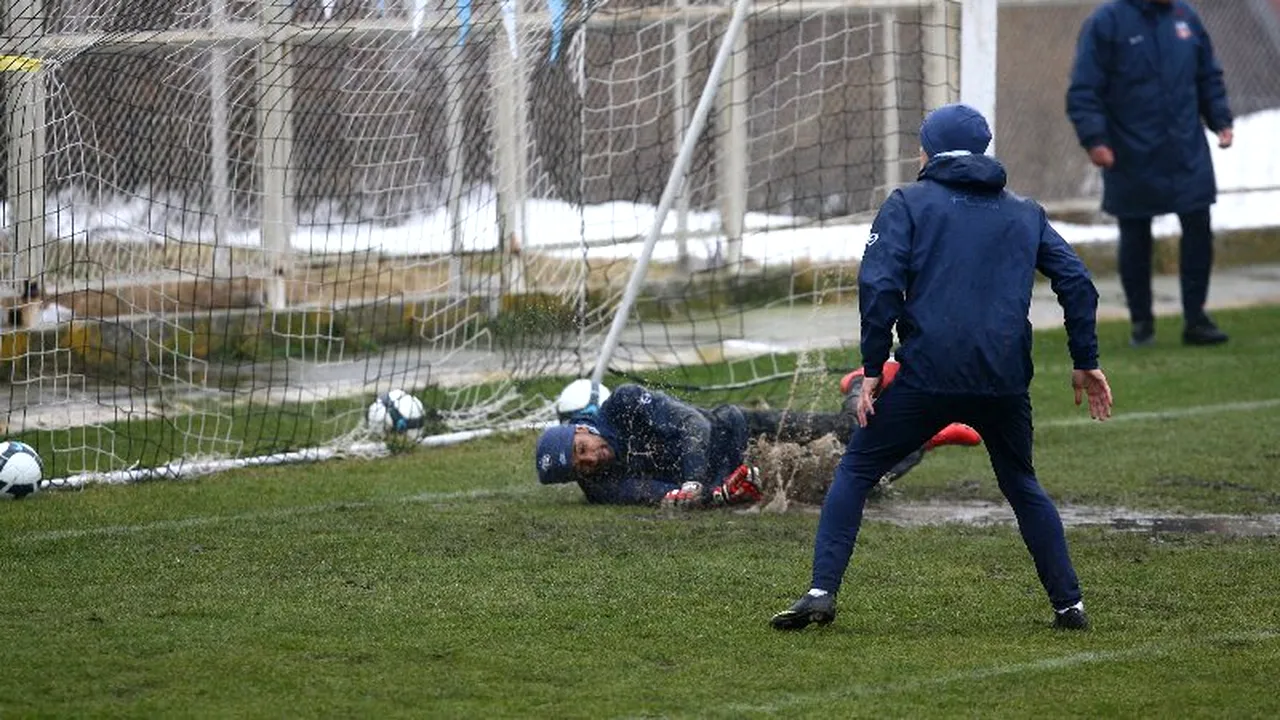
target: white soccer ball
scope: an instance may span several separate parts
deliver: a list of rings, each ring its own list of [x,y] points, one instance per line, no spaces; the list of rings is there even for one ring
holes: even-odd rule
[[[557,415],[561,422],[566,422],[574,415],[586,409],[591,400],[592,384],[591,379],[583,378],[572,382],[564,388],[555,401],[555,408]],[[596,404],[597,409],[610,397],[610,391],[601,383]]]
[[[404,434],[414,437],[421,435],[426,413],[423,403],[416,397],[401,390],[393,390],[379,396],[369,407],[367,413],[368,428],[379,434]]]
[[[38,491],[43,472],[43,467],[41,459],[34,449],[24,443],[17,441],[0,441],[0,499],[20,499]]]

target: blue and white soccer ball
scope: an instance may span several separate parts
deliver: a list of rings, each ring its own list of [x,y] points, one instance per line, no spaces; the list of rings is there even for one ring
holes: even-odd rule
[[[43,472],[42,458],[28,445],[18,441],[2,441],[0,445],[0,499],[20,499],[38,491]]]
[[[367,422],[369,429],[378,434],[403,434],[415,438],[421,435],[425,420],[425,407],[417,397],[397,389],[381,395],[369,406],[367,413]]]
[[[561,423],[567,422],[579,414],[587,411],[591,404],[592,384],[591,380],[587,378],[582,378],[573,381],[563,389],[557,398],[554,405],[557,416]],[[589,412],[594,412],[611,396],[608,388],[602,384],[599,387],[595,405]]]

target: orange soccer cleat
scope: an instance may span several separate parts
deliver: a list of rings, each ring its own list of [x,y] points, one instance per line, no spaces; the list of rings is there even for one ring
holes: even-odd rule
[[[926,443],[925,449],[930,450],[943,445],[975,446],[981,444],[982,440],[978,432],[968,425],[957,423],[953,423],[940,431]]]
[[[883,391],[888,385],[892,383],[899,369],[898,361],[888,360],[883,367],[883,375],[882,384],[879,390]],[[841,393],[845,395],[849,394],[855,380],[864,376],[864,368],[861,367],[849,373],[843,377],[840,383],[840,387]]]

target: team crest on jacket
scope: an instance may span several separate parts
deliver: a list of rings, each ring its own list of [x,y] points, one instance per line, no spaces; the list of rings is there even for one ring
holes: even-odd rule
[[[1179,20],[1175,24],[1175,29],[1177,37],[1182,40],[1187,40],[1192,38],[1193,34],[1191,29],[1186,21]]]

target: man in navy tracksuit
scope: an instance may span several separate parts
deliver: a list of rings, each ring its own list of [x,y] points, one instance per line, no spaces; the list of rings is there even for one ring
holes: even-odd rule
[[[1059,513],[1036,479],[1032,462],[1032,413],[1030,398],[1032,332],[1028,317],[1035,272],[1046,274],[1064,310],[1077,404],[1087,392],[1092,417],[1103,420],[1110,414],[1111,392],[1098,365],[1096,330],[1097,294],[1088,272],[1070,246],[1052,229],[1041,206],[1005,191],[1006,173],[999,161],[984,155],[992,136],[984,117],[966,105],[949,105],[930,113],[921,129],[922,169],[917,182],[893,193],[882,206],[872,226],[859,277],[861,347],[865,378],[856,407],[861,430],[851,437],[824,502],[816,536],[811,589],[787,610],[772,617],[777,629],[800,629],[812,622],[827,624],[836,618],[836,597],[853,551],[867,494],[882,473],[949,422],[968,423],[982,435],[1001,491],[1013,507],[1021,534],[1054,609],[1057,628],[1087,628],[1078,581],[1070,560]],[[901,340],[897,378],[877,399],[878,381],[890,352],[895,324]]]
[[[743,462],[748,442],[748,423],[741,409],[729,404],[705,411],[637,385],[622,385],[594,413],[581,415],[571,422],[546,429],[536,443],[535,458],[539,481],[544,484],[577,481],[589,502],[609,504],[657,504],[664,501],[681,506],[728,505],[753,502],[761,497],[752,472]]]
[[[1152,217],[1176,212],[1182,228],[1179,263],[1184,323],[1183,342],[1190,345],[1215,345],[1228,340],[1204,312],[1213,260],[1210,207],[1216,200],[1216,182],[1204,126],[1217,134],[1220,148],[1232,145],[1232,118],[1222,74],[1209,36],[1196,12],[1185,2],[1170,0],[1113,0],[1095,9],[1081,29],[1067,100],[1067,113],[1092,162],[1102,169],[1104,184],[1103,210],[1119,219],[1119,268],[1132,322],[1132,345],[1152,345],[1155,335],[1151,285]]]

